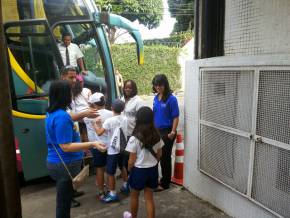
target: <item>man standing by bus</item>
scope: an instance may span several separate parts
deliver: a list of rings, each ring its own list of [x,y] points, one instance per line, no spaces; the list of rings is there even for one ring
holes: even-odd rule
[[[76,68],[76,69],[79,67],[81,73],[85,75],[87,75],[87,73],[84,66],[83,58],[84,56],[77,44],[73,43],[72,42],[72,37],[70,33],[66,32],[65,31],[62,35],[62,43],[59,43],[58,46],[64,65],[65,66],[72,66]]]

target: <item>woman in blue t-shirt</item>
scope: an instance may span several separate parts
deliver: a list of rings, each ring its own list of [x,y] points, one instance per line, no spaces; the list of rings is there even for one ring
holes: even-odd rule
[[[157,94],[154,99],[153,103],[154,121],[156,127],[159,131],[165,145],[162,148],[162,157],[160,162],[161,166],[162,177],[160,181],[160,184],[156,190],[157,191],[161,191],[169,188],[171,179],[171,168],[172,170],[171,161],[171,156],[173,144],[176,136],[176,132],[179,120],[179,109],[177,99],[176,97],[172,95],[172,91],[170,88],[169,83],[167,77],[163,74],[158,74],[153,78],[152,82],[153,88],[153,92]]]
[[[72,100],[72,95],[70,83],[64,80],[60,81],[56,81],[51,84],[49,91],[49,106],[47,110],[46,123],[46,139],[48,147],[47,162],[47,166],[49,174],[56,182],[57,193],[56,204],[56,218],[65,218],[70,217],[70,212],[71,202],[73,195],[73,188],[71,179],[61,160],[63,160],[69,171],[72,177],[74,177],[80,172],[83,155],[83,150],[91,148],[95,148],[101,151],[105,151],[105,146],[99,142],[90,142],[80,143],[80,138],[79,133],[70,116],[66,111],[70,105]]]

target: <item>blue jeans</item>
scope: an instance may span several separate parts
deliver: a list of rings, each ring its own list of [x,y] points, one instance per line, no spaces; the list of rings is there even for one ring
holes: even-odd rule
[[[70,218],[70,213],[71,201],[73,197],[73,188],[71,179],[68,173],[64,167],[62,163],[47,163],[47,166],[48,172],[51,178],[56,181],[57,196],[56,197],[56,218]],[[77,161],[67,164],[66,164],[72,176],[73,177],[74,177],[80,172],[81,168],[82,160],[78,161]]]

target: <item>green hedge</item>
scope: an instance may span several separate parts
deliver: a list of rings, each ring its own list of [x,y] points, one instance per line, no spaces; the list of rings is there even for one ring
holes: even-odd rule
[[[145,95],[152,93],[152,87],[151,83],[154,76],[159,73],[163,73],[167,75],[171,88],[175,91],[181,87],[180,76],[180,67],[177,61],[180,49],[175,47],[171,47],[160,45],[144,46],[144,57],[145,63],[141,66],[137,64],[136,46],[131,44],[127,44],[123,45],[111,45],[112,56],[115,68],[119,70],[123,77],[124,81],[127,79],[131,79],[135,81],[138,87],[138,91],[140,95]]]
[[[161,44],[163,45],[177,47],[183,47],[186,43],[192,39],[193,35],[194,34],[190,31],[186,31],[188,32],[181,32],[173,34],[169,37],[165,38],[157,39],[144,40],[144,44],[147,45]]]

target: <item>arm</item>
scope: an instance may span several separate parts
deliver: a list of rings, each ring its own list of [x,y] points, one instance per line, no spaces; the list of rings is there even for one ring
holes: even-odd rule
[[[89,99],[92,94],[91,90],[89,90],[87,98],[89,101]]]
[[[94,118],[98,116],[97,111],[96,109],[91,109],[91,108],[82,112],[76,113],[70,113],[71,118],[73,121],[77,121],[81,120],[85,117],[92,118]]]
[[[171,131],[168,135],[169,139],[171,139],[172,140],[176,134],[177,127],[179,122],[179,109],[178,102],[176,97],[173,97],[171,101],[170,102],[170,108],[171,116],[173,119],[172,127]]]
[[[82,74],[87,75],[87,73],[84,66],[84,59],[83,61],[84,56],[81,50],[78,45],[74,44],[75,45],[76,53],[77,53],[76,55],[77,63],[80,69]]]
[[[82,73],[86,71],[84,67],[83,58],[78,58],[77,61],[77,63],[80,68]]]
[[[104,152],[106,149],[105,145],[103,143],[99,142],[95,141],[97,142],[90,142],[78,143],[74,143],[60,144],[61,149],[65,152],[75,152],[88,149],[93,147],[101,151],[102,152]]]
[[[177,118],[174,118],[173,122],[172,129],[171,131],[175,133],[176,133],[177,128],[179,121],[179,117],[175,117]]]
[[[132,168],[133,168],[137,158],[137,153],[134,153],[130,152],[128,164],[128,169],[130,172]]]
[[[102,136],[100,135],[104,134],[105,130],[102,126],[101,128],[96,122],[94,125],[94,128],[98,136]]]
[[[174,118],[171,132],[168,134],[168,138],[171,139],[173,139],[177,132],[177,128],[179,121],[179,117],[175,117],[177,118]]]
[[[162,148],[161,148],[157,150],[157,158],[159,162],[162,156]]]

